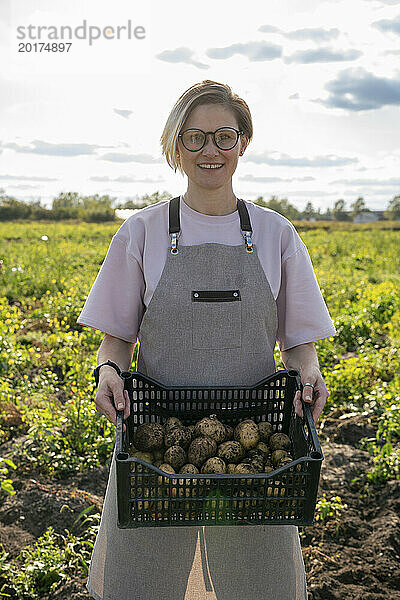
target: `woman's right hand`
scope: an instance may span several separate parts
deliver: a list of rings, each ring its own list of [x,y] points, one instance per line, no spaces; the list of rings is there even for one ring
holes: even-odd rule
[[[102,414],[112,423],[116,426],[116,408],[119,410],[124,410],[124,419],[127,419],[130,414],[130,404],[128,391],[124,389],[124,382],[113,367],[106,365],[99,370],[99,381],[95,398],[94,400],[97,412]],[[123,429],[125,432],[126,428],[124,423]]]

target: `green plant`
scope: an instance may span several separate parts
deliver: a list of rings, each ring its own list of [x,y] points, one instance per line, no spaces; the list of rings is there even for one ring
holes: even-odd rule
[[[8,478],[9,468],[16,469],[16,465],[9,459],[5,458],[0,458],[0,486],[1,492],[11,495],[13,495],[16,493],[13,486],[11,479]]]
[[[326,522],[330,520],[337,521],[341,515],[343,511],[347,508],[347,505],[343,503],[340,496],[335,496],[328,499],[324,493],[323,496],[317,503],[316,506],[316,515],[315,517],[316,521]]]
[[[69,576],[77,574],[84,578],[88,573],[88,566],[100,520],[100,514],[88,514],[95,506],[89,506],[80,513],[74,522],[74,526],[85,527],[81,536],[76,535],[67,530],[62,534],[56,533],[51,525],[35,544],[27,546],[12,562],[8,561],[8,556],[3,547],[0,556],[0,582],[2,586],[0,592],[1,597],[14,597],[20,600],[37,600],[57,589],[61,582],[67,580]]]
[[[394,447],[391,442],[386,442],[383,446],[379,446],[376,442],[377,441],[367,442],[367,447],[370,453],[373,457],[373,468],[367,475],[368,479],[375,484],[384,484],[390,480],[396,480],[400,479],[400,447]]]

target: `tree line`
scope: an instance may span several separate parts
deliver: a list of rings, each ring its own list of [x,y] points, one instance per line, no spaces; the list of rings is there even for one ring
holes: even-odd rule
[[[40,220],[61,220],[72,219],[92,222],[113,221],[117,219],[115,209],[139,209],[157,202],[168,200],[173,197],[167,192],[156,192],[150,195],[146,194],[136,200],[130,200],[123,203],[117,203],[115,198],[105,195],[82,196],[77,192],[61,192],[57,197],[53,199],[51,208],[44,207],[39,200],[25,202],[5,194],[4,190],[0,190],[0,221],[19,219]],[[352,221],[358,215],[371,211],[367,208],[363,197],[359,197],[347,208],[344,200],[340,199],[335,202],[333,208],[327,208],[324,212],[319,208],[314,208],[312,203],[308,202],[303,210],[299,210],[285,198],[281,199],[273,195],[267,201],[261,196],[254,201],[257,205],[272,209],[292,221],[300,220],[315,221]],[[390,220],[400,220],[400,195],[396,195],[388,203],[383,213],[384,218]]]

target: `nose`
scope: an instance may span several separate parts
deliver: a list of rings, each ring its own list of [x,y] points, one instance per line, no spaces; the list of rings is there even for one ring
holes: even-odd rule
[[[212,154],[218,153],[219,149],[218,148],[215,144],[214,142],[212,133],[208,133],[207,135],[206,133],[206,141],[204,146],[201,151],[207,153],[205,154],[214,153]]]

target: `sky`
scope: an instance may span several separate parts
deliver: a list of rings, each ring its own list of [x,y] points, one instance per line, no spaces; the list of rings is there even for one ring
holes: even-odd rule
[[[60,192],[77,192],[83,195],[108,194],[119,203],[158,191],[178,195],[186,191],[187,178],[169,167],[161,151],[160,138],[166,119],[177,99],[190,86],[205,79],[226,83],[249,104],[255,133],[232,178],[235,196],[250,200],[279,196],[302,210],[308,202],[324,211],[342,198],[347,207],[361,195],[370,209],[383,211],[391,199],[400,193],[400,0],[226,0],[191,3],[180,0],[134,3],[130,0],[0,0],[0,190],[24,201],[39,200],[48,207]]]

